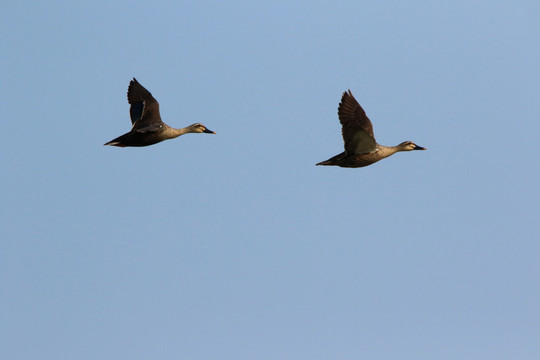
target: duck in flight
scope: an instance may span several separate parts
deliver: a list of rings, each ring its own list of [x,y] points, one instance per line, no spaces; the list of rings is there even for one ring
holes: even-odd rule
[[[134,78],[130,82],[127,95],[128,101],[130,105],[130,115],[132,124],[132,128],[129,132],[114,139],[104,144],[119,147],[139,147],[152,145],[168,139],[172,139],[187,133],[203,133],[216,134],[198,122],[187,127],[178,129],[170,127],[161,120],[158,101],[154,98],[150,92],[146,89]]]
[[[349,89],[348,92],[344,92],[338,108],[338,115],[342,128],[342,134],[344,142],[345,151],[325,161],[320,162],[315,165],[336,166],[354,168],[367,166],[392,155],[399,151],[426,150],[424,147],[421,147],[410,141],[406,141],[396,146],[382,146],[377,143],[374,136],[372,124],[365,112],[354,97]]]

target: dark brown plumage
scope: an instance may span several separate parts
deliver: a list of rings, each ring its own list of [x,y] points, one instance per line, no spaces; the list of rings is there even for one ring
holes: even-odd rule
[[[187,133],[216,133],[206,128],[203,124],[196,123],[184,128],[179,129],[171,128],[161,120],[158,102],[147,89],[142,86],[134,77],[130,82],[127,95],[128,101],[130,105],[130,116],[132,124],[131,131],[108,142],[103,145],[108,145],[122,147],[139,147],[152,145],[168,139],[172,139]]]
[[[345,151],[325,161],[315,164],[318,165],[331,165],[354,168],[368,166],[399,151],[421,150],[425,150],[425,148],[418,146],[409,140],[396,146],[388,147],[380,145],[375,140],[372,124],[365,112],[356,100],[349,89],[348,92],[344,92],[338,108],[338,115],[342,128],[342,134],[344,142]]]

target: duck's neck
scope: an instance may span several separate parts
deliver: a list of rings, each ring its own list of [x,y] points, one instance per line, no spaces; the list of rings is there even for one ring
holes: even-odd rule
[[[191,132],[188,126],[184,128],[169,128],[167,132],[168,137],[172,139],[173,138],[175,138],[185,134]]]
[[[378,150],[377,150],[382,157],[383,158],[389,157],[397,152],[402,151],[402,150],[399,145],[395,146],[388,146],[378,145]]]

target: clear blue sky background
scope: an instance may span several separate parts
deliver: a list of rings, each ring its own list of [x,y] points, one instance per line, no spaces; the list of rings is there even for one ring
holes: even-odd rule
[[[538,151],[540,83],[540,3],[536,1],[287,1],[117,1],[8,1],[0,5],[2,51],[0,88],[3,107],[0,275],[0,359],[166,359],[210,360],[297,359],[540,359],[540,252]],[[379,143],[389,146],[411,139],[429,151],[401,153],[367,168],[345,169],[313,165],[343,151],[336,109],[343,91],[351,89],[370,117]],[[126,89],[133,75],[159,99],[163,120],[175,128],[201,121],[218,135],[189,135],[147,148],[114,148],[101,145],[130,129]]]

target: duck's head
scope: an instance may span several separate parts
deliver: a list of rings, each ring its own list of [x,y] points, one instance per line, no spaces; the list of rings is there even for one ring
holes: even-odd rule
[[[210,130],[204,126],[205,125],[198,123],[194,123],[196,124],[193,124],[188,127],[191,133],[204,133],[215,134],[215,132]]]
[[[421,150],[426,150],[426,148],[422,147],[421,147],[417,145],[411,141],[405,141],[399,145],[400,151],[404,151]]]

